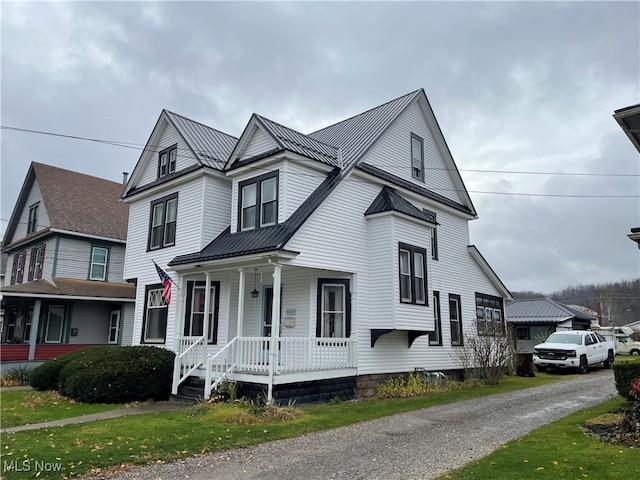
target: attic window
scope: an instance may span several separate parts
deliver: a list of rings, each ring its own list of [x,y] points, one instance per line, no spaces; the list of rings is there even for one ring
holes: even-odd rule
[[[173,173],[176,171],[177,149],[177,144],[163,150],[159,152],[158,165],[158,178],[160,178]]]
[[[39,201],[33,205],[29,207],[29,216],[27,228],[27,234],[34,233],[37,229],[38,222],[39,206]]]
[[[273,225],[277,224],[278,200],[278,170],[240,183],[239,188],[240,193],[239,197],[238,214],[239,230],[244,231]]]
[[[411,154],[412,176],[414,178],[424,181],[424,143],[422,138],[412,133],[411,134]]]

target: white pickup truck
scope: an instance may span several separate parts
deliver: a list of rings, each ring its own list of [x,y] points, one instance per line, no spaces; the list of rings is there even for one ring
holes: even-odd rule
[[[533,361],[539,371],[545,371],[549,368],[574,368],[580,373],[587,373],[590,366],[601,364],[606,368],[610,368],[615,358],[615,346],[614,342],[593,331],[559,331],[551,334],[545,342],[534,347]]]

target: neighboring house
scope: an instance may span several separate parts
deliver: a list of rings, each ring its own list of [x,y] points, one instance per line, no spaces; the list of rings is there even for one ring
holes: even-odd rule
[[[163,110],[122,196],[131,207],[124,276],[137,284],[134,343],[162,346],[177,352],[174,391],[191,376],[206,377],[204,396],[223,379],[240,382],[240,389],[265,390],[268,398],[295,397],[303,401],[333,398],[337,392],[366,395],[389,374],[423,369],[453,373],[461,372],[459,358],[467,337],[504,332],[504,300],[512,296],[469,239],[469,223],[477,214],[422,88],[356,116],[306,135],[254,113],[239,139],[167,111]],[[153,261],[168,272],[177,285],[169,305],[163,298],[163,288]]]
[[[636,104],[615,111],[613,116],[619,124],[622,129],[629,138],[636,149],[640,152],[640,104]],[[638,244],[638,248],[640,248],[640,227],[633,227],[628,235],[630,239]]]
[[[590,329],[591,323],[597,321],[595,317],[581,311],[548,298],[541,298],[537,299],[521,299],[505,304],[506,323],[512,327],[516,343],[516,352],[521,353],[532,353],[535,345],[544,342],[549,335],[558,330],[585,330]]]
[[[1,360],[6,368],[6,362],[41,361],[87,345],[102,344],[131,344],[135,287],[123,281],[123,269],[129,207],[120,201],[123,184],[35,162],[29,168],[2,241],[2,251],[8,255],[7,271],[2,296],[4,315],[1,336]]]

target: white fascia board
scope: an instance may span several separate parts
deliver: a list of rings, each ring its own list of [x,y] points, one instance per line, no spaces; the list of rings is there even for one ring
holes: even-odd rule
[[[174,265],[169,268],[183,275],[202,273],[209,267],[216,267],[215,270],[233,270],[249,266],[255,266],[259,262],[268,263],[270,259],[286,261],[296,258],[299,254],[299,252],[276,250],[248,255],[246,255],[212,260],[200,262],[195,262],[183,265]],[[194,267],[193,263],[198,263]]]
[[[243,174],[245,172],[258,169],[263,169],[268,166],[281,161],[291,161],[314,169],[324,173],[330,173],[335,167],[290,151],[285,150],[275,153],[272,155],[246,165],[235,168],[227,173],[228,177],[232,177]]]
[[[126,244],[126,239],[118,239],[111,237],[106,237],[84,233],[70,231],[59,229],[52,228],[49,232],[60,234],[72,236],[77,237],[88,238],[94,240],[104,241],[106,242]]]
[[[486,261],[477,248],[473,245],[468,245],[467,249],[472,258],[473,258],[481,269],[485,274],[491,281],[497,289],[497,290],[501,292],[503,297],[508,300],[514,300],[512,295],[504,284]]]
[[[162,183],[141,192],[133,194],[121,200],[125,203],[132,203],[150,197],[157,197],[160,191],[165,190],[174,190],[175,188],[193,180],[201,176],[205,176],[204,168],[198,168],[198,169],[178,177],[174,180]]]
[[[393,210],[391,211],[380,212],[373,214],[366,215],[368,219],[389,216],[394,216],[417,224],[423,227],[425,226],[434,229],[436,225],[428,221],[416,218],[398,211]]]

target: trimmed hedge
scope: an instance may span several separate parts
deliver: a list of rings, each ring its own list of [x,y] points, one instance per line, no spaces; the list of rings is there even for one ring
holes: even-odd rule
[[[73,359],[60,371],[60,393],[77,401],[89,403],[123,403],[135,401],[156,400],[164,400],[170,397],[173,369],[174,353],[165,349],[148,346],[137,346],[133,347],[116,347],[112,352],[100,351]]]
[[[116,346],[92,346],[76,350],[48,360],[41,365],[33,369],[30,375],[29,384],[36,390],[42,391],[47,390],[58,390],[60,386],[59,379],[60,372],[69,362],[78,357],[84,356],[88,352],[92,352],[98,350],[107,349],[111,351],[115,348],[120,348]]]
[[[38,390],[58,390],[60,394],[81,402],[92,403],[122,403],[152,399],[157,400],[167,399],[170,395],[175,353],[161,348],[146,346],[124,347],[103,345],[84,348],[50,360],[35,369],[31,376],[31,385]]]
[[[631,393],[631,385],[632,381],[640,377],[640,359],[636,360],[621,361],[617,360],[613,365],[616,387],[619,394],[629,400],[633,400]]]

